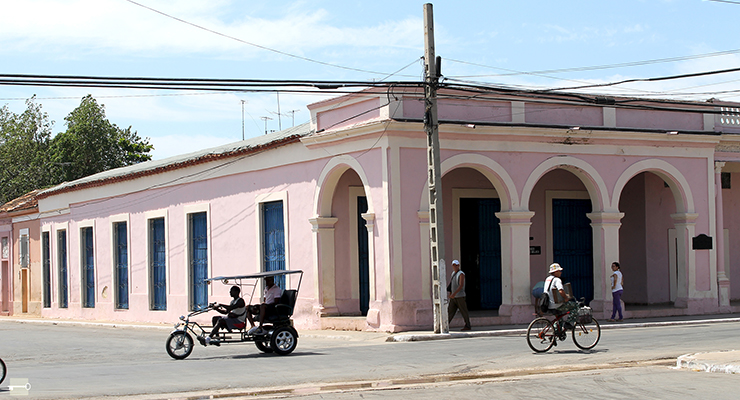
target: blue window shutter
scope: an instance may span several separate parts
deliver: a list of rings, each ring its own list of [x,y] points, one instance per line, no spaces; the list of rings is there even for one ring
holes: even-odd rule
[[[208,302],[207,284],[204,280],[208,278],[208,258],[207,213],[201,212],[199,213],[190,214],[190,247],[191,251],[190,258],[191,263],[190,267],[192,302],[191,309],[196,310],[207,306]]]
[[[127,231],[127,222],[120,222],[115,224],[116,246],[115,250],[116,254],[116,308],[121,309],[129,309],[128,299],[129,295],[128,270],[128,254]]]
[[[283,201],[275,201],[271,202],[263,203],[262,207],[263,219],[263,264],[266,271],[285,270],[285,240],[283,216]],[[285,289],[285,276],[276,277],[275,283],[279,285],[282,289]]]
[[[164,218],[158,218],[150,220],[150,270],[151,278],[152,310],[167,310],[166,287],[166,252],[165,233]]]
[[[42,251],[43,273],[43,307],[47,308],[51,308],[51,270],[50,247],[50,236],[49,232],[43,232],[42,237]]]
[[[83,245],[83,269],[84,283],[83,292],[84,296],[83,303],[83,307],[88,308],[95,308],[95,271],[94,258],[93,235],[93,231],[92,227],[87,227],[82,229]]]
[[[68,308],[68,282],[67,249],[67,238],[66,231],[58,231],[57,237],[58,253],[59,283],[59,308]]]

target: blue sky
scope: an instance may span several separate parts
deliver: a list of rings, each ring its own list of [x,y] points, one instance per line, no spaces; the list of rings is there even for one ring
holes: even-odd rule
[[[390,1],[315,0],[311,1],[135,0],[140,4],[190,23],[180,22],[126,0],[0,0],[0,74],[21,74],[260,79],[377,80],[386,76],[327,66],[255,47],[245,42],[344,67],[388,74],[401,70],[392,80],[420,80],[422,72],[424,2],[400,0]],[[436,34],[436,53],[443,58],[442,71],[444,77],[529,88],[556,88],[740,67],[740,4],[703,0],[537,1],[533,0],[497,1],[446,0],[433,2]],[[24,100],[34,95],[54,122],[53,133],[65,130],[64,117],[77,106],[84,95],[91,94],[106,107],[107,119],[122,127],[131,127],[155,145],[154,158],[163,158],[242,139],[242,99],[244,103],[244,130],[246,138],[264,134],[266,116],[269,131],[279,129],[276,94],[266,93],[200,93],[113,89],[0,86],[0,103],[19,113],[25,108]],[[596,89],[589,92],[702,100],[713,97],[740,102],[740,93],[719,93],[740,89],[740,72],[703,77]],[[295,109],[295,124],[308,121],[307,104],[326,98],[316,95],[294,95],[280,94],[283,129],[293,124],[288,112]],[[581,67],[610,66],[628,63],[642,64],[598,69]],[[739,50],[719,57],[706,55]],[[676,61],[639,63],[670,58]]]

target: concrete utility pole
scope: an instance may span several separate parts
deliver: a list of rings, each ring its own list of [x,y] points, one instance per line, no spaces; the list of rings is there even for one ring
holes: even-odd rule
[[[448,313],[445,305],[447,296],[446,291],[446,274],[443,219],[441,169],[440,168],[440,147],[439,142],[436,92],[439,80],[439,60],[435,58],[433,16],[433,5],[427,2],[424,6],[425,42],[425,107],[424,124],[427,137],[429,209],[430,245],[432,276],[432,296],[434,312],[434,333],[449,333]]]

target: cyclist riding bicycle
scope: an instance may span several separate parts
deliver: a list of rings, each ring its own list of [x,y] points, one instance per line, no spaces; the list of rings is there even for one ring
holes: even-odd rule
[[[570,312],[565,321],[566,329],[572,328],[576,321],[577,317],[578,304],[574,300],[565,290],[561,279],[560,279],[563,269],[558,263],[552,263],[549,268],[549,272],[550,276],[545,280],[544,289],[549,297],[549,310],[556,315],[561,315]],[[559,296],[554,296],[554,288]],[[555,302],[562,299],[562,302]]]

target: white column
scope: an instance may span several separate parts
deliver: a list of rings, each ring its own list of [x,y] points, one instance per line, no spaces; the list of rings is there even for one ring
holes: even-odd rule
[[[677,296],[675,304],[676,307],[684,308],[688,307],[690,300],[695,296],[696,290],[696,269],[695,254],[691,244],[692,239],[695,233],[695,222],[699,215],[695,213],[677,213],[671,215],[676,229],[677,249],[676,247],[677,256]]]
[[[312,225],[314,252],[314,274],[315,278],[314,289],[316,294],[316,298],[319,302],[318,307],[318,311],[320,315],[329,315],[339,313],[336,305],[335,282],[335,255],[334,226],[339,218],[329,217],[317,217],[308,220]]]
[[[725,259],[723,213],[723,198],[721,178],[722,169],[726,164],[723,162],[715,162],[715,200],[716,218],[715,249],[717,270],[718,292],[719,307],[723,311],[727,312],[731,311],[730,306],[730,281],[725,272]]]
[[[593,269],[594,275],[593,279],[594,297],[590,305],[595,311],[599,311],[605,314],[611,311],[611,290],[608,278],[611,274],[611,264],[616,261],[619,262],[619,230],[624,213],[616,212],[596,212],[594,213],[588,213],[587,217],[591,220],[593,248]]]
[[[366,228],[368,232],[368,251],[369,273],[370,300],[371,302],[375,301],[377,297],[376,288],[376,272],[375,268],[376,264],[375,259],[375,242],[374,229],[375,213],[363,213],[361,215],[366,222]]]
[[[499,315],[509,315],[512,323],[520,323],[529,322],[532,318],[532,304],[530,274],[529,234],[531,223],[534,212],[528,211],[503,211],[495,214],[500,219],[501,241],[502,304],[499,309]]]

